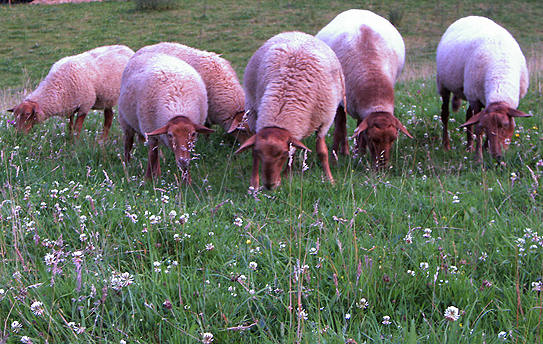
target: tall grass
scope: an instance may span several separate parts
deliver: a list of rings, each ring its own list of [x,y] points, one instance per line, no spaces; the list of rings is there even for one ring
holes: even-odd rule
[[[340,157],[332,169],[337,186],[325,182],[316,155],[307,154],[308,171],[302,171],[303,154],[296,154],[293,176],[274,192],[248,190],[251,154],[233,155],[238,145],[222,132],[198,140],[195,151],[200,155],[191,167],[194,184],[183,185],[171,152],[162,148],[162,176],[154,183],[143,181],[148,146],[136,145],[131,164],[122,162],[123,138],[116,122],[106,142],[98,142],[102,120],[100,111],[88,114],[82,135],[76,139],[68,136],[64,119],[52,118],[26,136],[15,133],[8,112],[0,117],[0,342],[58,343],[63,342],[192,343],[203,342],[226,343],[496,343],[500,342],[541,343],[543,220],[540,178],[543,171],[542,140],[541,46],[537,41],[537,27],[521,35],[520,42],[530,59],[531,86],[519,109],[535,116],[518,120],[516,133],[503,165],[497,168],[486,154],[484,164],[474,164],[472,154],[465,151],[465,132],[457,127],[466,108],[451,117],[451,152],[441,150],[440,100],[434,86],[432,49],[439,39],[439,33],[453,20],[437,12],[444,8],[457,17],[470,13],[479,14],[489,9],[514,32],[522,32],[524,23],[542,17],[538,3],[528,1],[492,6],[485,2],[430,3],[421,1],[401,4],[363,2],[356,4],[384,15],[400,4],[405,11],[400,28],[406,39],[410,60],[397,87],[396,114],[416,139],[400,136],[394,147],[391,170],[378,173],[370,171],[368,157]],[[25,97],[59,56],[118,41],[135,48],[167,39],[223,53],[241,74],[248,57],[264,41],[279,31],[297,29],[312,33],[352,3],[286,1],[217,3],[184,2],[179,10],[139,13],[133,3],[114,2],[46,7],[0,7],[0,13],[6,33],[1,39],[0,60],[1,77],[0,109],[8,109]],[[458,320],[448,320],[443,314],[451,306],[459,308]],[[311,148],[315,138],[304,141]]]

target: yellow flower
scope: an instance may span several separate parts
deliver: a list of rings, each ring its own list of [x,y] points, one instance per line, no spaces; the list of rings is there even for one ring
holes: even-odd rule
[[[251,240],[249,239],[247,239],[246,242],[247,245],[251,244]]]
[[[520,135],[518,133],[514,136],[519,137]]]

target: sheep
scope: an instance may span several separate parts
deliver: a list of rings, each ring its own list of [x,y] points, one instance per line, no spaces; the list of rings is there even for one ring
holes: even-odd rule
[[[241,145],[235,154],[253,148],[253,167],[250,184],[254,189],[259,189],[259,162],[262,161],[263,184],[266,189],[274,189],[280,185],[282,168],[289,156],[290,146],[310,151],[300,140],[316,132],[316,150],[326,177],[330,182],[334,183],[329,164],[325,136],[333,122],[335,111],[345,92],[344,78],[339,61],[331,49],[326,45],[312,36],[301,32],[285,32],[271,38],[250,58],[244,74],[243,83],[246,94],[245,107],[248,112],[248,120],[249,128],[256,133]]]
[[[508,31],[488,18],[476,16],[469,16],[458,20],[450,25],[442,37],[437,49],[437,89],[443,100],[441,115],[443,126],[443,146],[445,151],[450,150],[448,127],[450,93],[453,92],[452,107],[453,112],[458,111],[462,100],[467,100],[469,105],[466,115],[466,122],[460,127],[467,127],[467,150],[473,152],[473,141],[472,126],[475,125],[475,134],[477,142],[476,161],[482,160],[482,134],[486,133],[487,143],[492,157],[501,160],[502,154],[502,145],[506,150],[514,132],[515,117],[528,117],[532,115],[516,110],[520,99],[524,97],[528,89],[529,79],[525,58],[518,44]]]
[[[222,127],[225,131],[231,134],[240,142],[245,141],[249,136],[248,127],[243,124],[244,110],[244,92],[236,74],[230,63],[219,55],[215,53],[200,50],[177,43],[169,42],[164,42],[153,45],[144,47],[135,53],[140,54],[151,52],[156,52],[174,56],[186,62],[190,65],[200,74],[206,85],[208,97],[208,120],[209,124],[217,124]]]
[[[413,137],[394,115],[394,85],[403,68],[405,59],[405,46],[401,35],[388,20],[370,11],[364,10],[352,9],[341,13],[317,33],[316,37],[331,47],[341,63],[345,77],[346,91],[346,104],[342,103],[338,108],[335,120],[335,126],[332,150],[349,156],[349,147],[346,135],[346,118],[345,109],[357,122],[356,137],[360,156],[364,155],[368,146],[370,153],[373,167],[379,169],[388,166],[391,148],[398,135],[398,130],[411,138]]]
[[[99,47],[78,55],[65,57],[55,63],[46,77],[39,85],[22,103],[8,111],[13,112],[16,119],[17,130],[23,130],[27,135],[33,126],[40,123],[53,116],[64,116],[69,118],[69,128],[70,134],[75,130],[76,135],[80,135],[85,117],[91,109],[104,109],[104,122],[102,136],[102,140],[106,139],[109,133],[113,118],[113,107],[117,105],[120,89],[121,75],[127,63],[134,51],[124,45],[112,45]],[[77,118],[74,124],[73,117],[77,111]]]
[[[119,101],[119,114],[118,119],[124,133],[124,159],[128,164],[136,132],[141,142],[147,137],[149,145],[148,162],[145,176],[146,180],[152,180],[161,175],[159,156],[159,141],[173,150],[177,164],[183,173],[184,181],[188,184],[192,183],[189,169],[190,155],[196,139],[196,133],[209,134],[215,131],[204,126],[208,109],[206,86],[199,74],[189,65],[176,57],[157,53],[135,54],[128,63],[122,77]]]

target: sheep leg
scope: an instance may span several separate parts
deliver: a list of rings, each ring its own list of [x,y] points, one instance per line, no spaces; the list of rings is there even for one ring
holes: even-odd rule
[[[127,130],[125,130],[124,153],[124,159],[127,164],[130,161],[131,157],[131,151],[133,147],[134,141],[135,132],[136,131],[131,128]]]
[[[161,175],[159,156],[159,144],[158,140],[154,139],[149,139],[149,146],[148,163],[146,172],[145,177],[147,180],[156,178]]]
[[[346,125],[346,114],[343,106],[339,106],[336,113],[335,120],[335,125],[333,137],[333,145],[332,150],[346,156],[350,155],[349,154],[349,147],[347,138]]]
[[[333,177],[331,173],[328,157],[328,151],[324,137],[317,137],[316,142],[316,152],[318,156],[325,174],[326,178],[333,184],[335,184]]]
[[[256,191],[259,187],[259,158],[257,154],[253,148],[253,166],[252,173],[250,181],[250,186],[254,188]]]
[[[75,135],[79,136],[82,130],[84,120],[87,114],[88,113],[81,113],[79,111],[75,122]]]
[[[467,142],[466,147],[466,151],[471,152],[474,150],[473,145],[473,125],[471,125],[466,127],[466,136]],[[472,116],[473,118],[474,112],[472,106],[470,105],[468,108],[466,115],[466,123]]]
[[[483,151],[483,146],[482,137],[483,139],[482,133],[482,129],[478,129],[476,128],[475,136],[476,142],[475,161],[476,162],[480,162],[482,161]]]
[[[104,142],[107,138],[112,124],[113,118],[113,110],[110,108],[105,108],[104,111],[104,123],[103,128],[102,139]]]
[[[442,143],[444,151],[450,151],[450,140],[448,132],[448,123],[450,114],[449,110],[450,92],[447,90],[441,90],[440,94],[442,98],[442,104],[441,119],[443,127],[443,143]]]
[[[68,127],[69,135],[72,135],[74,126],[74,122],[73,117],[74,119],[74,115],[72,112],[72,114],[68,116],[69,121],[68,123]]]

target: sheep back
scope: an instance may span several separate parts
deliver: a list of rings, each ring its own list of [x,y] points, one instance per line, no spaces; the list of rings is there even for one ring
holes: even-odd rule
[[[444,88],[450,91],[457,97],[472,103],[480,102],[485,106],[493,103],[502,102],[513,108],[517,107],[520,99],[526,94],[529,82],[528,72],[525,58],[517,42],[508,31],[488,18],[475,16],[469,16],[458,20],[449,26],[438,45],[437,54],[437,80],[438,90],[441,94]]]
[[[119,121],[125,132],[131,128],[141,136],[167,125],[170,119],[180,116],[186,117],[196,124],[203,125],[207,115],[207,94],[205,85],[199,74],[187,63],[175,57],[157,53],[136,54],[130,60],[123,72],[121,86],[121,94],[119,100]],[[160,141],[169,147],[168,142],[160,135]]]
[[[169,42],[164,42],[153,45],[144,47],[135,54],[142,54],[150,52],[156,52],[174,56],[184,61],[193,67],[201,76],[206,86],[208,99],[208,121],[212,124],[219,124],[225,131],[231,127],[232,120],[237,113],[244,111],[244,93],[238,78],[230,62],[215,53],[200,50],[177,43]]]
[[[267,127],[276,127],[288,130],[294,139],[301,140],[317,130],[317,137],[324,137],[332,124],[337,106],[344,96],[345,88],[341,66],[333,51],[325,44],[312,36],[301,32],[285,32],[277,35],[268,40],[250,59],[246,68],[243,83],[246,95],[246,108],[249,112],[248,116],[249,126],[255,132]]]
[[[402,70],[405,62],[405,44],[398,30],[386,19],[370,11],[364,10],[352,9],[339,14],[327,25],[317,33],[316,37],[329,45],[336,54],[341,63],[345,77],[346,90],[347,112],[356,119],[364,119],[372,112],[381,112],[394,113],[394,85]]]
[[[115,107],[118,100],[122,73],[129,59],[134,53],[130,48],[120,45],[99,47],[78,55],[65,57],[55,63],[46,77],[35,90],[25,100],[38,103],[46,116],[63,115],[67,116],[72,114],[76,111],[87,114],[91,109],[102,109]]]

